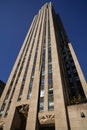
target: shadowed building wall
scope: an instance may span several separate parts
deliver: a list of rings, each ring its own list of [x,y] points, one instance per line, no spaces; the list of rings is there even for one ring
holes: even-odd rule
[[[0,80],[0,98],[2,94],[5,87],[5,83],[4,82]]]

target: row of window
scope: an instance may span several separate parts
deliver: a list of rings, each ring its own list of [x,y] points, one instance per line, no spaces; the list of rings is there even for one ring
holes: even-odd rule
[[[41,63],[41,69],[40,82],[40,95],[39,100],[40,98],[39,103],[39,110],[40,112],[44,110],[44,86],[45,72],[45,63],[46,49],[46,22],[47,18],[46,17],[47,15],[45,10],[45,19],[44,30],[43,35],[44,39],[43,37],[42,50],[42,57],[41,61],[42,65]]]
[[[54,104],[53,89],[53,82],[52,79],[53,81],[52,76],[52,63],[51,50],[51,46],[50,31],[50,26],[49,15],[49,11],[48,14],[48,22],[47,20],[48,24],[48,110],[51,111],[49,110],[54,110]],[[45,28],[44,32],[44,41],[43,48],[42,63],[41,75],[40,86],[40,95],[39,106],[39,110],[40,112],[44,110],[44,87],[45,73],[45,57],[46,53],[45,55],[46,51],[46,31],[45,33],[46,30]],[[46,20],[45,22],[45,27],[46,29]]]
[[[48,12],[48,110],[54,110],[54,103],[53,90],[53,85],[52,72],[52,61],[51,48],[51,44],[50,31],[50,27],[49,14],[49,10]]]
[[[63,40],[61,44],[61,48],[62,56],[64,61],[67,74],[67,79],[68,77],[69,84],[67,89],[70,100],[74,97],[77,98],[79,94],[82,98],[83,97],[85,96],[85,95],[83,91],[83,90],[79,77],[74,63],[71,53],[67,44],[64,45]],[[78,84],[79,82],[79,86]]]
[[[31,98],[32,92],[32,88],[33,84],[34,76],[36,65],[37,57],[39,45],[40,36],[41,32],[42,22],[41,20],[40,26],[40,30],[39,31],[37,44],[35,54],[33,65],[31,76],[29,86],[27,97],[27,99]],[[43,16],[42,17],[43,19]]]
[[[22,99],[22,95],[25,83],[28,70],[29,66],[32,53],[32,52],[34,45],[35,39],[37,32],[38,25],[37,24],[36,31],[35,32],[33,41],[32,45],[28,59],[28,60],[25,71],[24,75],[21,86],[18,98],[18,101]],[[30,38],[30,40],[31,40],[33,33],[32,31],[32,34]]]

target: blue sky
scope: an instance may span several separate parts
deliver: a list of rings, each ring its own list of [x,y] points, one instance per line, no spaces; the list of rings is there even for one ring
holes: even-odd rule
[[[0,80],[2,80],[5,82],[6,82],[9,76],[16,59],[16,58],[21,47],[25,37],[33,19],[34,15],[38,13],[38,11],[42,6],[45,3],[50,1],[44,0],[0,0]],[[80,64],[86,79],[87,81],[87,58],[86,60],[87,54],[87,1],[85,0],[53,0],[50,2],[52,2],[56,12],[57,13],[59,14],[61,18],[66,31],[69,38],[73,46]]]

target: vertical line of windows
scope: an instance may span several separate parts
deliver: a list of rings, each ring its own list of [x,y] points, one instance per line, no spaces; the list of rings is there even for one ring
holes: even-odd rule
[[[67,77],[66,83],[67,81],[67,86],[63,89],[65,89],[66,92],[67,90],[68,95],[67,93],[67,97],[68,101],[67,99],[68,103],[69,101],[74,103],[75,99],[78,100],[80,95],[81,99],[81,100],[85,100],[85,96],[81,82],[79,78],[79,76],[74,63],[72,56],[70,52],[69,45],[68,47],[69,40],[67,36],[66,35],[65,31],[61,22],[61,20],[59,16],[57,15],[56,14],[57,18],[56,16],[54,22],[55,23],[56,37],[58,40],[58,42],[60,38],[60,44],[61,50],[60,55],[64,56],[63,57],[63,63],[66,65],[62,68],[66,68],[63,70],[67,72],[63,75],[65,75],[65,79]],[[76,102],[78,102],[77,100]],[[56,26],[57,25],[59,26]]]
[[[57,36],[59,34],[60,36],[63,41],[63,42],[65,45],[67,41],[68,44],[69,40],[67,36],[64,28],[59,15],[57,13],[55,17],[57,19],[54,21],[58,22],[54,24],[57,24],[57,28],[56,32],[57,30]],[[59,33],[58,33],[57,29],[58,30],[59,30]],[[55,13],[54,10],[53,13]],[[55,27],[56,27],[56,26],[55,25]]]
[[[72,57],[71,53],[67,44],[63,44],[63,41],[61,41],[61,50],[63,58],[64,61],[67,74],[67,76],[69,84],[67,89],[69,96],[69,104],[75,104],[80,102],[84,100],[85,99],[85,95],[81,84],[81,81],[80,81],[78,73],[76,69],[75,64]],[[79,96],[80,98],[82,100],[79,100]]]
[[[27,66],[26,64],[26,69],[24,75],[21,86],[18,98],[18,101],[21,100],[24,87],[27,74],[29,66],[32,53],[32,52],[34,45],[35,39],[37,32],[38,25],[37,24],[36,30],[34,35],[34,39],[33,40],[32,45],[28,59]],[[32,34],[30,39],[31,41],[32,36]],[[34,78],[33,76],[32,79]],[[33,74],[32,73],[32,75],[33,75]],[[32,84],[32,83],[31,82],[31,84]]]
[[[30,42],[31,42],[31,37],[32,37],[33,31],[32,32],[30,31],[31,32],[30,39],[29,39],[29,36],[27,40],[26,44],[28,44],[24,55],[24,57],[20,67],[19,71],[13,88],[13,87],[12,94],[11,94],[10,100],[9,100],[8,106],[7,106],[6,112],[5,112],[5,118],[8,115],[8,112],[11,104],[12,98],[13,98],[14,92],[15,92],[16,86],[17,84],[24,65],[26,57],[30,45]],[[34,22],[34,26],[35,26],[35,22]],[[25,81],[23,82],[24,83]],[[24,80],[24,79],[23,80]]]
[[[41,61],[42,65],[41,63],[41,69],[40,82],[40,92],[39,105],[39,112],[43,111],[44,109],[44,86],[45,72],[45,64],[46,50],[46,26],[47,16],[46,18],[47,14],[45,10],[45,19],[44,23],[45,21],[44,26],[43,38],[42,47],[42,55],[41,53],[42,56]]]
[[[50,31],[50,27],[49,14],[49,9],[48,11],[48,110],[54,110],[54,103],[53,90],[53,85],[52,72],[52,62],[51,49],[51,44]]]
[[[66,78],[66,76],[68,77],[67,78],[69,82],[69,84],[67,84],[67,90],[69,94],[70,98],[74,99],[73,100],[73,103],[77,97],[77,100],[80,95],[81,98],[85,98],[85,96],[82,86],[81,82],[79,78],[78,72],[77,71],[73,60],[71,55],[70,54],[68,44],[69,41],[65,33],[65,29],[64,31],[60,18],[59,19],[58,17],[57,22],[59,26],[59,33],[58,30],[56,31],[57,37],[61,40],[62,44],[62,48],[63,48],[60,54],[61,55],[63,54],[63,50],[65,54],[63,55],[64,57],[65,66],[66,68],[65,67],[66,72],[65,75],[66,73],[68,74],[64,77]],[[55,28],[56,30],[57,25]],[[59,38],[58,36],[59,34]],[[67,52],[68,50],[68,54]]]
[[[27,99],[30,99],[32,94],[32,89],[34,77],[35,70],[37,57],[38,51],[38,49],[40,37],[41,30],[42,22],[41,20],[40,26],[40,30],[39,31],[37,44],[35,54],[33,65],[32,71],[30,79],[29,87],[27,97]],[[37,28],[36,30],[38,30],[38,25]],[[35,36],[34,39],[35,41]],[[41,15],[41,14],[40,13],[40,15]],[[43,17],[43,16],[42,15],[42,17]],[[42,18],[41,17],[41,19],[42,19]]]

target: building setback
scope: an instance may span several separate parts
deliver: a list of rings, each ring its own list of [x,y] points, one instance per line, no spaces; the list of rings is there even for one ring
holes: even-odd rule
[[[39,11],[37,15],[34,18],[26,37],[20,51],[15,63],[8,80],[2,96],[0,100],[0,126],[1,130],[87,130],[87,85],[81,69],[74,51],[72,45],[69,40],[67,36],[63,26],[60,18],[58,14],[56,14],[51,3],[51,2],[45,4]]]

